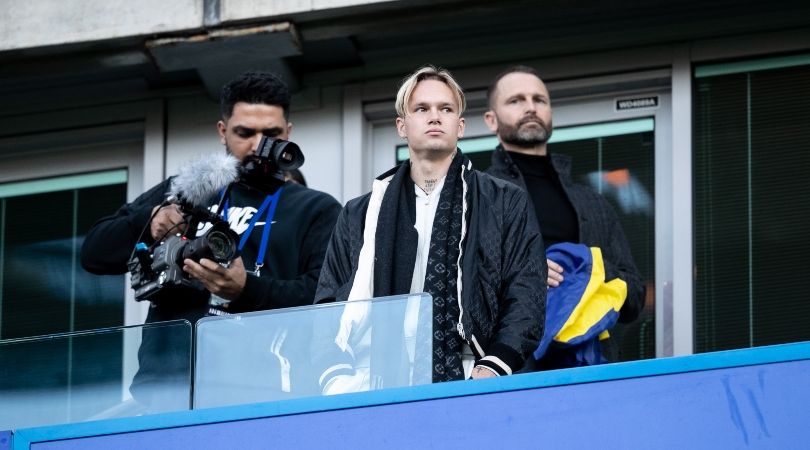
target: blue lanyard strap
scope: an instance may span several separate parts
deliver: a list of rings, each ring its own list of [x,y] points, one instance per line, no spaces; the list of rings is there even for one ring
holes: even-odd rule
[[[256,263],[257,269],[263,265],[264,258],[269,240],[272,222],[283,187],[281,187],[272,195],[267,196],[251,220],[247,229],[243,234],[238,247],[240,251],[243,249],[257,222],[264,212],[267,210],[264,227]],[[228,209],[224,208],[226,218]]]
[[[221,210],[217,212],[219,212],[222,216],[225,221],[228,222],[228,218],[229,198],[225,198],[230,191],[228,187],[226,187],[221,189],[220,194],[220,199],[218,204],[221,206]]]
[[[224,203],[222,212],[223,218],[227,223],[229,220],[228,216],[229,208],[229,199],[226,199]]]

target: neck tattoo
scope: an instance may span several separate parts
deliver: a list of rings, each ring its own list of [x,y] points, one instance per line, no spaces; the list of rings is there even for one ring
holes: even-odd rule
[[[438,182],[438,179],[427,179],[423,181],[422,189],[425,193],[429,195],[435,188]]]

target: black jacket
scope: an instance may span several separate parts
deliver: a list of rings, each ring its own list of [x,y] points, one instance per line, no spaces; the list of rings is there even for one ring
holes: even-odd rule
[[[605,265],[606,279],[620,278],[627,283],[627,298],[620,312],[619,321],[626,323],[635,320],[644,306],[645,296],[645,285],[632,257],[626,237],[613,208],[604,198],[587,187],[573,182],[570,175],[571,158],[561,154],[551,154],[551,163],[558,176],[564,192],[576,212],[579,226],[579,235],[580,243],[601,249]],[[492,154],[492,164],[486,173],[499,178],[509,181],[526,190],[525,180],[517,167],[500,145]]]
[[[475,170],[465,172],[468,208],[466,214],[467,228],[461,264],[462,288],[462,317],[463,337],[479,358],[497,359],[509,368],[499,372],[508,374],[521,368],[526,357],[533,351],[542,335],[546,300],[546,270],[544,246],[535,221],[528,214],[528,198],[520,189]],[[371,195],[370,193],[348,202],[339,218],[329,246],[316,293],[316,302],[342,301],[347,299],[354,281],[363,240],[365,218]]]
[[[341,209],[340,204],[329,195],[289,182],[284,185],[275,213],[260,278],[249,274],[242,295],[230,303],[229,312],[245,312],[311,304],[328,240]],[[130,390],[136,399],[156,411],[172,410],[187,404],[193,327],[144,327],[139,354],[139,369],[133,380]],[[127,271],[126,265],[133,248],[151,216],[152,208],[163,201],[170,186],[170,178],[152,188],[132,202],[123,206],[114,214],[97,221],[88,233],[82,246],[81,263],[87,271],[97,274],[121,274]],[[209,292],[182,287],[159,291],[148,312],[146,323],[183,319],[193,324],[208,313]],[[245,223],[266,197],[265,193],[248,189],[234,189],[230,196],[229,223],[240,234],[247,228]],[[256,224],[241,254],[247,271],[253,271],[264,225]],[[148,245],[154,243],[147,229],[142,241]]]
[[[327,194],[288,182],[284,186],[273,220],[270,237],[261,277],[248,275],[244,291],[240,297],[231,302],[229,312],[243,312],[311,304],[329,237],[341,208],[339,203]],[[121,274],[127,271],[126,264],[139,236],[149,220],[152,208],[164,200],[170,184],[170,179],[159,184],[140,196],[136,200],[121,207],[115,214],[101,219],[94,224],[86,236],[81,253],[82,266],[89,272],[97,274]],[[187,319],[193,322],[206,314],[208,293],[187,289],[179,289],[165,294],[155,302],[157,306],[150,309],[147,323],[175,319]],[[266,195],[255,190],[235,189],[231,195],[232,227],[239,219],[236,215],[242,213],[242,223],[261,203]],[[262,225],[256,225],[241,254],[247,271],[253,269],[261,238]],[[148,245],[154,242],[147,229],[142,240]],[[237,232],[245,231],[243,226]]]
[[[619,277],[627,283],[627,298],[620,312],[619,321],[627,323],[636,320],[644,305],[645,287],[630,251],[630,247],[616,213],[605,198],[585,186],[574,183],[571,179],[571,159],[568,155],[551,154],[551,164],[559,177],[564,192],[576,212],[579,225],[579,242],[590,247],[600,247],[605,263],[605,277],[608,281]],[[509,181],[526,190],[526,183],[517,167],[503,147],[499,146],[492,154],[492,164],[486,172],[492,176]],[[529,207],[534,209],[533,203],[529,201]]]

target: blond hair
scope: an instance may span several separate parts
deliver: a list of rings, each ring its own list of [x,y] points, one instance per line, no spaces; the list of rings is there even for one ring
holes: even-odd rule
[[[447,70],[430,65],[426,65],[404,79],[398,91],[395,103],[395,109],[398,116],[404,118],[407,114],[407,105],[418,83],[425,80],[436,80],[445,83],[452,91],[458,105],[458,113],[461,117],[466,107],[466,102],[463,90],[458,83]]]

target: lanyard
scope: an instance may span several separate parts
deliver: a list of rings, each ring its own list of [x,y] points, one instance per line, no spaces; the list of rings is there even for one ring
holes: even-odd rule
[[[245,245],[255,226],[262,214],[266,211],[265,222],[255,267],[254,275],[260,276],[260,270],[264,264],[264,258],[269,240],[272,222],[283,187],[283,186],[273,194],[267,196],[260,207],[254,215],[249,224],[247,229],[242,235],[238,248],[240,252]],[[226,200],[223,209],[224,220],[228,221],[229,200]]]

